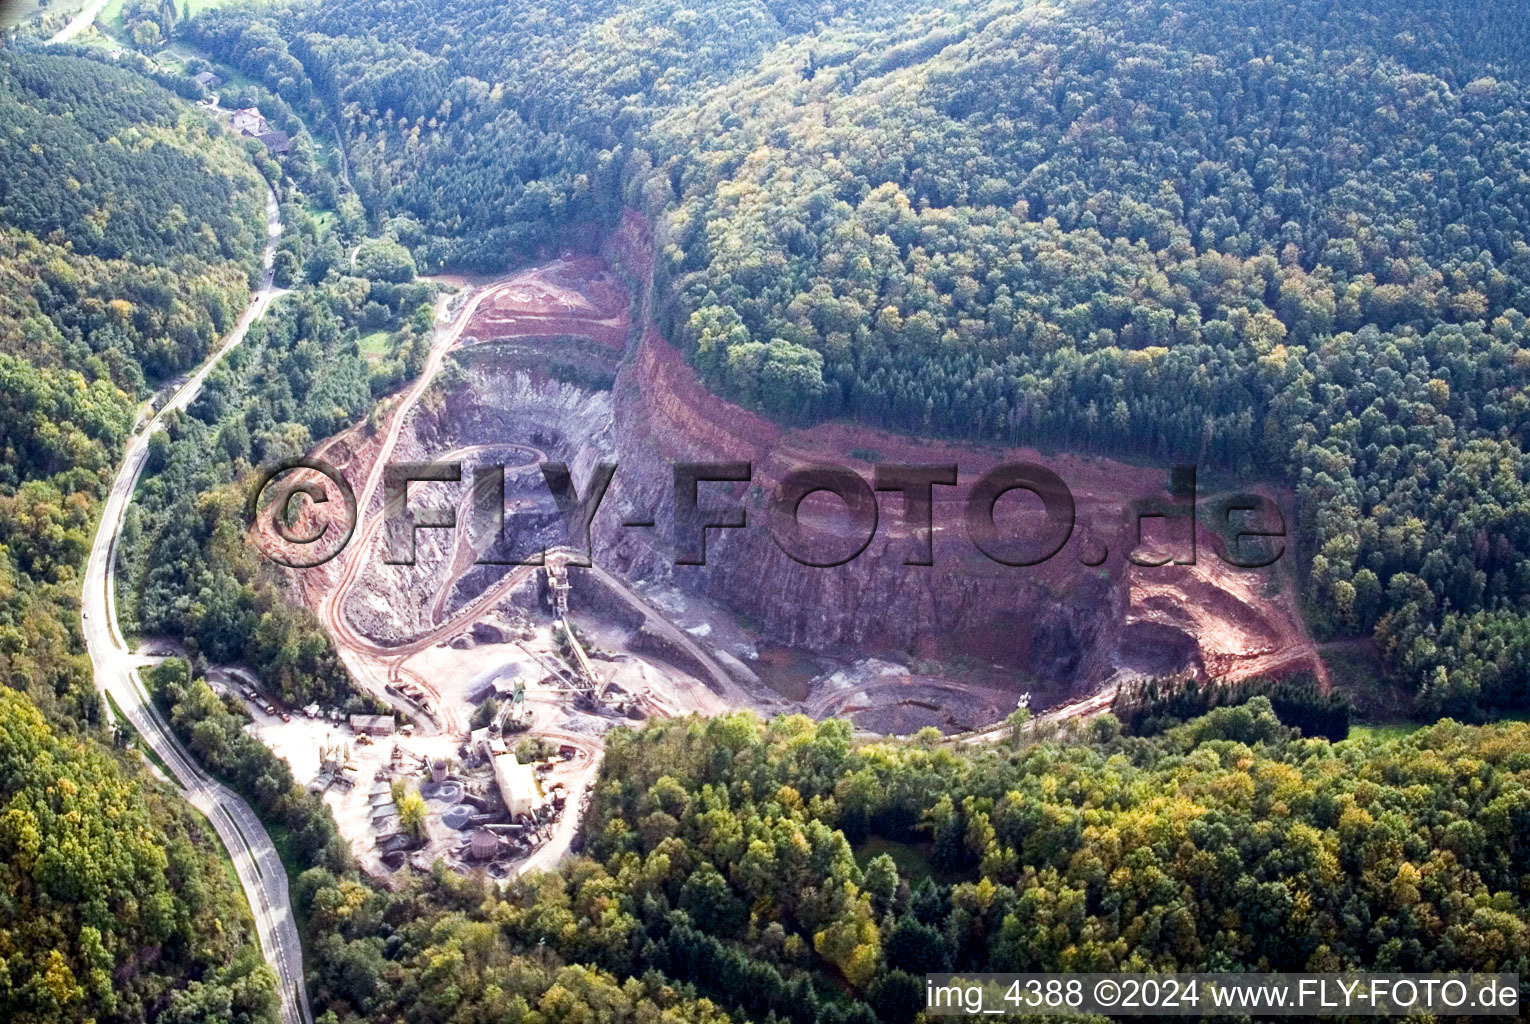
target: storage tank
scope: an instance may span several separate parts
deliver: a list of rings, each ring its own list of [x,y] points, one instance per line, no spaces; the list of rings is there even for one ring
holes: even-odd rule
[[[479,860],[491,859],[497,852],[499,845],[499,839],[495,834],[485,829],[481,829],[471,834],[469,851],[472,858]]]

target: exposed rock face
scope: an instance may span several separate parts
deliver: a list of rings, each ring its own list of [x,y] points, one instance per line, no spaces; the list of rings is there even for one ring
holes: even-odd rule
[[[1092,690],[1119,669],[1154,674],[1189,670],[1232,676],[1315,666],[1312,650],[1288,597],[1272,601],[1266,577],[1228,570],[1203,537],[1200,565],[1141,569],[1123,557],[1138,544],[1136,506],[1167,499],[1168,467],[1137,467],[1099,458],[918,440],[840,423],[788,431],[706,391],[685,359],[650,327],[623,348],[618,343],[627,321],[617,278],[643,289],[652,252],[640,221],[630,217],[607,244],[606,260],[564,259],[516,277],[516,293],[496,301],[467,327],[467,346],[407,416],[393,461],[427,460],[455,452],[464,463],[463,485],[426,485],[421,499],[456,500],[460,525],[470,513],[464,497],[474,464],[505,464],[511,546],[519,554],[564,541],[557,511],[535,461],[567,462],[582,495],[600,462],[616,461],[617,472],[593,526],[594,557],[605,568],[633,580],[669,583],[737,612],[767,643],[860,657],[886,652],[1005,669],[1004,683],[1051,700]],[[769,499],[788,472],[814,462],[848,469],[871,482],[876,464],[956,465],[958,485],[934,488],[933,565],[906,565],[913,546],[900,494],[878,493],[879,522],[859,557],[829,569],[800,564],[779,547],[767,515]],[[459,532],[420,531],[417,565],[399,567],[370,557],[346,603],[351,623],[373,641],[391,647],[423,635],[505,578],[505,566],[476,565]],[[967,500],[973,483],[996,465],[1042,464],[1058,475],[1071,493],[1076,519],[1068,542],[1044,564],[1012,568],[983,556],[968,535]],[[701,507],[743,506],[747,527],[706,531],[706,565],[677,565],[673,533],[674,466],[681,462],[747,462],[749,483],[704,483],[699,489]],[[802,503],[798,519],[820,530],[815,550],[853,551],[860,539],[838,499],[819,494]],[[997,506],[994,519],[1002,536],[1035,538],[1041,531],[1040,503],[1017,490]],[[376,439],[359,430],[333,444],[351,474],[365,472]],[[462,635],[468,643],[503,640],[483,626]],[[609,603],[587,590],[575,592],[575,606]],[[583,280],[595,298],[580,298]]]
[[[470,632],[471,637],[476,643],[487,644],[495,644],[507,642],[510,638],[499,626],[488,622],[478,622],[473,625]]]
[[[617,377],[615,409],[619,470],[610,497],[618,514],[602,517],[597,546],[607,566],[632,576],[668,579],[747,616],[770,640],[816,650],[898,650],[925,657],[978,659],[1019,669],[1019,677],[1066,689],[1108,675],[1114,628],[1125,616],[1129,591],[1124,573],[1079,565],[1079,549],[1096,530],[1084,527],[1049,564],[1023,568],[1000,565],[981,555],[967,539],[963,516],[968,488],[980,474],[1002,460],[1041,459],[1038,454],[964,451],[855,428],[835,427],[787,432],[705,392],[679,355],[650,333]],[[873,467],[849,455],[870,450],[891,462],[960,465],[959,487],[935,489],[933,566],[905,566],[908,538],[897,493],[882,493],[880,525],[865,551],[845,565],[822,569],[797,563],[777,545],[767,521],[767,499],[785,472],[813,461],[845,466],[870,481]],[[703,484],[702,507],[737,500],[746,508],[746,528],[708,531],[705,566],[673,564],[673,464],[685,461],[745,461],[754,467],[750,484]],[[1101,500],[1075,490],[1079,521],[1118,522],[1125,513],[1123,498]],[[844,535],[846,517],[838,500],[825,497],[814,510],[803,504],[803,514]],[[1161,490],[1163,474],[1141,473],[1147,495]],[[652,518],[655,528],[636,530],[616,525],[628,518]]]
[[[1201,671],[1232,677],[1321,667],[1287,590],[1280,600],[1266,596],[1269,573],[1233,570],[1216,557],[1217,540],[1198,527],[1199,564],[1140,568],[1123,557],[1140,545],[1140,503],[1166,500],[1169,467],[1140,467],[1087,456],[1044,456],[1032,450],[946,445],[840,424],[788,431],[706,391],[685,359],[648,324],[624,361],[614,388],[615,441],[621,465],[607,501],[618,513],[597,519],[597,552],[609,567],[638,578],[666,579],[732,608],[777,642],[819,650],[902,650],[922,657],[971,658],[1015,668],[1023,686],[1034,682],[1058,695],[1087,690],[1116,671]],[[870,482],[875,469],[866,461],[960,467],[958,487],[934,489],[934,566],[909,566],[900,495],[878,494],[881,517],[873,540],[853,562],[833,568],[812,568],[791,560],[773,540],[767,522],[767,498],[785,473],[810,462],[850,468]],[[1043,565],[1011,568],[983,557],[969,539],[963,513],[971,484],[998,463],[1042,463],[1062,477],[1075,503],[1076,525],[1067,544]],[[708,531],[705,566],[675,565],[673,537],[673,465],[682,461],[743,461],[752,464],[751,484],[707,484],[701,506],[735,500],[746,506],[748,528]],[[651,243],[640,220],[630,216],[607,245],[607,256],[635,287],[643,287],[652,259]],[[821,495],[802,504],[803,518],[829,524],[828,533],[846,533],[844,505]],[[995,521],[1019,537],[1041,532],[1040,515],[1016,516],[1013,505]],[[654,528],[622,529],[619,522],[651,518]]]
[[[430,461],[451,453],[463,464],[461,484],[410,484],[410,506],[455,503],[458,527],[455,531],[421,530],[417,533],[415,565],[389,565],[376,553],[367,559],[346,604],[350,621],[370,639],[388,646],[405,643],[429,629],[504,575],[505,566],[473,564],[474,553],[466,542],[473,510],[464,498],[479,466],[504,465],[508,513],[506,550],[522,555],[561,541],[560,519],[531,451],[568,464],[579,484],[591,476],[595,462],[615,458],[610,392],[593,392],[528,371],[520,358],[508,359],[486,347],[467,360],[466,372],[410,412],[392,461]]]

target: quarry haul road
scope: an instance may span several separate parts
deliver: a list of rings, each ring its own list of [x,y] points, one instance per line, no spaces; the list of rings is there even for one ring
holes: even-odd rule
[[[341,574],[336,586],[322,598],[316,612],[337,644],[370,654],[393,653],[369,642],[350,625],[344,611],[345,599],[363,566],[371,537],[381,520],[380,513],[372,524],[363,524],[408,415],[437,375],[447,354],[454,348],[480,304],[504,285],[484,288],[467,303],[450,326],[434,342],[421,373],[390,414],[384,437],[361,488],[357,492],[355,531],[363,543],[351,543],[341,555]],[[400,705],[387,693],[386,684],[372,680],[371,692],[396,707]],[[332,439],[315,453],[321,455],[333,443]],[[352,675],[363,675],[353,664]]]
[[[267,243],[264,280],[234,329],[156,415],[129,439],[124,460],[110,490],[88,559],[82,595],[82,627],[96,683],[110,697],[151,750],[169,767],[188,801],[205,816],[229,852],[255,921],[260,945],[277,978],[283,1024],[310,1024],[312,1016],[304,981],[302,949],[290,902],[286,871],[260,820],[243,799],[208,775],[182,747],[149,699],[116,620],[114,586],[116,553],[124,518],[147,459],[151,436],[163,427],[167,413],[184,409],[197,397],[209,373],[245,336],[250,326],[286,291],[273,286],[274,257],[282,229],[275,194],[267,192]]]

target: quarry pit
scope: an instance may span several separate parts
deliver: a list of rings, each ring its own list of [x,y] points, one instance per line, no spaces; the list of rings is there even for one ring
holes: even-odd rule
[[[1232,679],[1324,670],[1297,613],[1290,562],[1247,571],[1223,561],[1227,543],[1201,521],[1138,520],[1144,504],[1171,502],[1168,467],[1133,465],[1098,457],[917,439],[839,422],[788,430],[707,392],[685,359],[650,324],[646,294],[653,259],[643,222],[631,216],[598,253],[568,253],[438,303],[437,339],[423,375],[367,421],[323,442],[313,454],[338,467],[358,495],[359,524],[346,551],[319,569],[289,570],[294,592],[327,626],[354,678],[411,726],[405,757],[369,755],[361,785],[325,793],[362,863],[378,874],[393,868],[367,811],[390,778],[456,782],[476,800],[469,815],[437,800],[409,864],[426,854],[507,873],[553,864],[577,842],[578,804],[595,777],[606,730],[651,716],[712,715],[732,710],[848,717],[863,733],[908,734],[923,728],[982,736],[1026,695],[1043,721],[1082,717],[1106,709],[1118,683],[1136,676],[1190,674]],[[834,568],[807,567],[786,556],[765,526],[766,498],[790,470],[813,462],[845,467],[870,481],[878,463],[960,466],[958,485],[934,490],[932,565],[904,565],[911,541],[897,494],[883,494],[876,533],[858,557]],[[964,530],[963,512],[972,483],[995,465],[1041,463],[1063,478],[1074,499],[1077,525],[1065,547],[1044,564],[1016,569],[983,557]],[[749,462],[748,484],[709,484],[705,502],[739,502],[751,525],[707,532],[706,565],[677,565],[671,539],[676,462]],[[381,468],[385,463],[460,461],[462,482],[410,484],[409,508],[453,508],[459,528],[418,530],[414,565],[383,561]],[[602,461],[618,467],[592,526],[592,566],[582,567],[539,467],[564,462],[581,494]],[[518,826],[489,766],[529,740],[563,755],[538,758],[548,807],[554,785],[566,810]],[[483,563],[486,539],[471,527],[479,467],[504,466],[505,551],[552,551],[555,568]],[[820,493],[802,503],[802,520],[830,542],[849,527],[843,503]],[[1040,521],[1021,491],[995,508],[995,523],[1020,535]],[[519,704],[513,728],[486,735],[481,706],[490,694]],[[1194,523],[1196,563],[1144,568],[1127,561],[1129,551],[1183,555]],[[1264,487],[1260,492],[1290,513],[1289,497]],[[522,842],[504,841],[508,825],[525,830]],[[471,839],[494,828],[499,843]]]

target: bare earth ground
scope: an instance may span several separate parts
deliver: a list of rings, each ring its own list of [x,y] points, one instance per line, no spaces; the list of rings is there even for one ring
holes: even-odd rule
[[[345,834],[368,869],[383,875],[370,808],[374,781],[421,777],[423,762],[446,758],[467,792],[493,800],[493,780],[459,762],[474,711],[473,685],[503,670],[525,679],[531,729],[506,738],[511,747],[529,735],[573,749],[573,759],[552,765],[542,786],[561,783],[570,801],[532,850],[499,862],[499,872],[554,865],[576,840],[579,802],[595,778],[607,729],[640,717],[719,713],[734,708],[855,716],[860,729],[907,733],[927,724],[982,736],[1014,706],[1015,694],[998,669],[980,666],[963,678],[904,655],[780,650],[709,599],[679,587],[637,586],[598,567],[575,579],[576,587],[602,586],[622,618],[638,621],[676,657],[630,649],[635,632],[598,613],[576,612],[572,618],[597,649],[595,663],[620,699],[615,706],[577,707],[572,694],[544,679],[546,660],[560,660],[540,568],[505,567],[458,590],[474,561],[466,530],[421,542],[419,564],[381,571],[381,466],[391,461],[454,457],[497,461],[531,474],[548,456],[542,438],[524,435],[430,451],[430,425],[440,418],[443,398],[431,383],[453,353],[499,343],[578,338],[619,353],[631,335],[628,294],[601,257],[569,254],[494,282],[461,280],[464,291],[437,304],[437,339],[423,375],[370,419],[322,443],[314,454],[338,466],[356,492],[360,516],[353,542],[324,567],[292,572],[296,594],[325,622],[355,680],[414,724],[414,736],[358,745],[348,726],[273,719],[256,711],[256,729],[306,783],[319,774],[320,750],[339,746],[357,770],[359,785],[325,792]],[[1230,679],[1305,670],[1327,677],[1296,611],[1288,569],[1237,570],[1216,558],[1217,538],[1201,529],[1197,564],[1148,569],[1125,565],[1119,526],[1134,501],[1163,490],[1165,471],[1081,455],[1046,456],[1024,449],[975,448],[914,439],[842,424],[786,432],[703,391],[688,366],[649,329],[634,353],[650,414],[706,451],[765,444],[767,466],[828,459],[869,476],[871,465],[846,454],[859,451],[882,462],[955,463],[976,473],[1002,461],[1042,461],[1064,477],[1078,504],[1078,550],[1109,545],[1112,570],[1125,578],[1125,611],[1111,627],[1120,670],[1037,716],[1043,720],[1084,717],[1105,710],[1119,680],[1163,662]],[[432,803],[425,857],[456,857],[466,833],[444,826],[440,801]],[[412,485],[410,505],[456,503],[460,523],[468,507],[467,475],[462,485]],[[959,498],[937,494],[936,522],[960,522]],[[340,505],[305,505],[301,516],[312,526]],[[1181,550],[1184,538],[1155,538],[1148,545]],[[1083,573],[1075,555],[1055,572]],[[412,684],[424,699],[401,696],[398,687]],[[793,676],[773,691],[764,681]],[[266,530],[260,543],[282,548]]]

